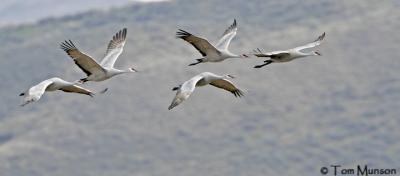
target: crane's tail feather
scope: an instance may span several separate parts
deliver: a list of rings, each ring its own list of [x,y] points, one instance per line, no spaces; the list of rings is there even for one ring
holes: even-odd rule
[[[108,88],[106,88],[96,93],[97,94],[103,94],[107,92],[108,90]]]
[[[178,87],[174,87],[173,86],[172,91],[176,91],[180,88]]]
[[[107,92],[108,90],[108,88],[106,88],[102,90],[94,93],[93,92],[89,92],[88,94],[89,96],[93,97],[98,94],[103,94]]]

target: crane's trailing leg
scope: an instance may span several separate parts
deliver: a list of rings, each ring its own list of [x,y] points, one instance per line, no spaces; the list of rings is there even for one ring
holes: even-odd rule
[[[88,81],[87,78],[83,78],[78,81],[81,85],[82,84]]]
[[[174,88],[173,86],[172,91],[175,91],[180,90],[178,89],[182,86],[180,85],[175,87]]]
[[[254,66],[254,68],[260,68],[265,66],[273,62],[272,60],[268,60],[264,61],[266,63],[263,64]]]
[[[201,59],[196,59],[197,61],[198,62],[194,63],[189,64],[189,66],[193,66],[203,62],[203,58],[199,58]]]

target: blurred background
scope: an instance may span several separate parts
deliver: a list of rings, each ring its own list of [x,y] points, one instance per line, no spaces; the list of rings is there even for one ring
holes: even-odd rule
[[[332,1],[310,0],[299,1],[293,0],[274,1],[258,0],[212,0],[208,1],[190,0],[143,1],[115,0],[60,1],[54,0],[4,0],[0,6],[0,89],[0,176],[71,176],[128,176],[132,175],[149,176],[211,176],[320,175],[320,167],[336,164],[349,168],[364,164],[379,168],[399,168],[400,156],[400,89],[399,34],[400,24],[399,1],[336,0]],[[72,81],[86,76],[58,46],[63,41],[70,38],[80,50],[100,60],[111,37],[123,27],[129,28],[125,49],[116,64],[116,68],[127,68],[131,66],[141,71],[136,74],[118,76],[104,82],[84,84],[89,88],[96,90],[109,87],[107,94],[92,97],[58,92],[47,93],[37,102],[19,108],[22,101],[18,94],[42,80],[56,76]],[[313,41],[325,31],[327,37],[318,49],[323,56],[306,58],[283,64],[272,64],[258,70],[252,67],[263,62],[260,58],[229,60],[219,63],[206,63],[191,67],[186,66],[201,56],[191,45],[175,38],[175,32],[180,28],[216,42],[235,17],[238,22],[238,32],[230,47],[233,53],[247,53],[258,47],[266,51],[287,49]],[[238,99],[228,93],[209,86],[200,88],[186,101],[171,111],[166,110],[175,94],[170,89],[202,71],[236,75],[234,82],[245,91],[245,97]]]

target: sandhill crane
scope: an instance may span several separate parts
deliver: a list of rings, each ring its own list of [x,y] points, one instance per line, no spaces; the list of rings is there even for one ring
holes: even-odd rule
[[[86,73],[87,77],[80,80],[81,84],[87,81],[102,81],[108,79],[112,77],[120,74],[138,72],[134,68],[130,68],[126,70],[120,70],[114,68],[114,64],[121,53],[122,53],[126,40],[127,29],[125,28],[114,35],[112,41],[111,39],[109,43],[104,57],[100,64],[93,59],[89,56],[79,51],[76,47],[71,40],[63,42],[60,46],[74,61],[77,66],[84,72]]]
[[[208,72],[204,72],[202,73],[197,75],[186,81],[182,84],[177,87],[175,87],[171,90],[176,91],[177,91],[176,95],[168,109],[170,110],[178,105],[185,100],[191,95],[195,88],[195,87],[204,86],[209,84],[222,89],[226,90],[230,92],[236,97],[240,97],[243,95],[242,91],[235,86],[232,82],[227,79],[231,78],[235,78],[234,77],[230,75],[226,75],[220,76],[213,73]]]
[[[60,78],[54,77],[43,81],[36,85],[30,88],[26,91],[20,94],[19,96],[24,96],[24,103],[20,106],[24,106],[29,103],[33,102],[38,101],[45,92],[46,91],[52,91],[61,90],[65,92],[76,93],[88,95],[92,97],[94,94],[93,92],[89,90],[76,85],[74,84],[76,83],[69,82],[62,79]],[[99,93],[103,93],[108,90],[107,89],[104,90]]]
[[[305,45],[294,48],[284,51],[275,51],[266,53],[262,53],[262,51],[258,48],[254,51],[257,53],[253,55],[260,57],[268,57],[271,59],[263,61],[265,62],[263,63],[265,64],[257,65],[253,68],[260,68],[269,64],[279,62],[288,62],[298,58],[300,58],[308,56],[318,56],[322,55],[318,52],[316,51],[306,52],[308,53],[302,52],[302,50],[315,47],[321,44],[321,43],[325,36],[325,32],[321,35],[314,41]]]
[[[236,19],[235,19],[232,25],[227,29],[225,31],[222,36],[218,42],[215,46],[209,43],[206,39],[198,37],[192,34],[181,29],[176,33],[177,38],[180,38],[186,41],[192,45],[200,52],[203,57],[204,58],[197,59],[197,62],[189,65],[190,66],[205,62],[219,62],[223,61],[228,58],[244,58],[248,57],[246,54],[238,55],[231,53],[228,49],[229,45],[231,41],[236,35],[237,30],[237,26]]]

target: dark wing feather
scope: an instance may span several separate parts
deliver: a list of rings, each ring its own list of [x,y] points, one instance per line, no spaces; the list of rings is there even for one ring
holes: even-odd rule
[[[321,44],[323,40],[325,37],[325,31],[324,33],[320,35],[317,39],[312,42],[305,45],[294,48],[294,50],[301,50],[310,48],[315,47]]]
[[[108,45],[107,50],[105,55],[106,55],[112,50],[116,48],[120,47],[121,44],[125,42],[127,33],[127,28],[123,28],[123,29],[119,31],[114,35],[112,41],[111,39]]]
[[[68,86],[60,88],[60,90],[65,91],[63,92],[74,93],[84,94],[87,95],[92,96],[95,94],[93,93],[89,90],[76,85],[70,85],[72,86]]]
[[[216,80],[211,82],[210,85],[212,85],[219,88],[226,90],[232,93],[235,97],[239,97],[243,96],[243,92],[239,89],[233,85],[233,83],[228,80],[224,79],[219,79],[221,80]]]
[[[180,30],[176,33],[176,37],[179,38],[180,38],[186,41],[192,45],[200,52],[202,56],[206,56],[208,52],[218,52],[218,50],[205,39],[198,37],[186,31],[179,29]]]
[[[237,23],[235,18],[233,24],[226,29],[221,37],[222,37],[231,32],[232,32],[233,29],[234,31],[236,27],[237,29]]]
[[[89,56],[79,51],[76,47],[72,42],[71,40],[67,41],[64,41],[64,42],[60,44],[60,48],[64,50],[74,61],[77,66],[88,76],[94,73],[94,72],[103,71],[103,68],[94,60]]]
[[[99,64],[105,67],[113,67],[117,59],[122,52],[123,50],[123,48],[126,42],[127,29],[125,28],[123,28],[123,29],[119,31],[114,35],[112,40],[109,42],[106,53],[103,59]]]
[[[258,57],[268,57],[273,59],[277,59],[285,57],[287,57],[291,54],[285,51],[276,51],[265,53],[262,52],[260,48],[258,48],[254,50],[254,55]]]

